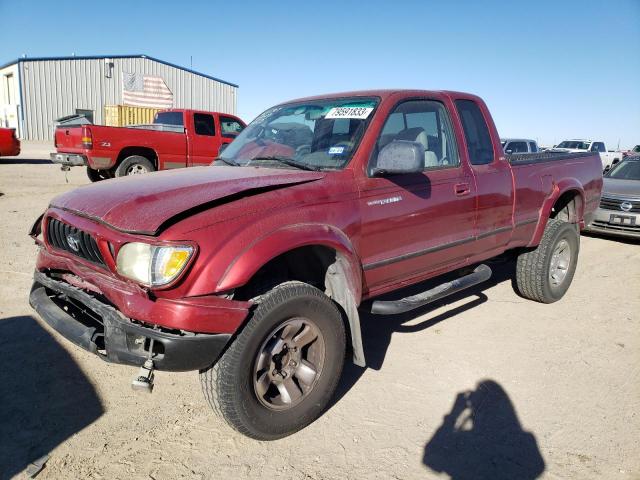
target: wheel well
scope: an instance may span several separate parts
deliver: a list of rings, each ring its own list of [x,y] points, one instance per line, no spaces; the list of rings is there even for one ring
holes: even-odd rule
[[[133,155],[138,155],[146,158],[151,162],[157,170],[157,154],[152,148],[146,147],[130,146],[132,147],[127,147],[120,151],[117,160],[116,165],[118,165],[126,158]]]
[[[326,290],[325,279],[329,266],[335,263],[337,255],[335,250],[324,246],[316,245],[300,247],[284,253],[274,258],[261,267],[243,287],[236,289],[234,298],[248,300],[269,290],[276,285],[285,281],[298,280],[312,285],[324,292]]]
[[[580,219],[580,213],[582,210],[582,195],[576,190],[570,190],[563,193],[556,201],[551,210],[550,218],[556,218],[563,221],[571,223],[578,223]]]
[[[314,286],[322,291],[332,299],[341,312],[348,333],[348,337],[355,364],[364,367],[365,361],[359,317],[356,300],[348,276],[349,265],[346,257],[332,248],[320,245],[312,245],[297,248],[282,254],[269,261],[256,272],[246,285],[235,290],[233,299],[258,301],[259,297],[277,285],[287,281],[296,280],[304,282]]]

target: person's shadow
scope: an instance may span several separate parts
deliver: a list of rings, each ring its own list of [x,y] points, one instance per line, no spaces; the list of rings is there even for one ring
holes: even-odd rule
[[[523,430],[513,406],[507,394],[499,384],[492,380],[484,380],[479,383],[475,390],[458,393],[451,410],[444,418],[442,424],[425,446],[423,461],[424,465],[436,472],[448,474],[452,480],[481,479],[499,480],[503,479],[534,480],[545,471],[545,463],[533,434]]]
[[[67,351],[30,315],[0,319],[0,479],[4,480],[16,476],[33,462],[48,454],[58,445],[99,418],[103,412],[103,407],[93,386]]]

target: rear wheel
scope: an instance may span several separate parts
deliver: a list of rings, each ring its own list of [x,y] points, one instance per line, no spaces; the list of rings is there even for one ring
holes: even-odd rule
[[[87,166],[87,175],[91,182],[95,182],[100,181],[106,179],[112,178],[113,176],[111,172],[107,170],[95,170]]]
[[[115,176],[118,177],[143,174],[155,171],[154,164],[144,156],[134,155],[126,158],[119,164],[115,171]]]
[[[250,437],[263,440],[273,440],[296,432],[320,416],[328,404],[336,388],[342,372],[346,349],[346,334],[340,312],[331,300],[318,289],[302,282],[287,282],[274,288],[262,296],[248,323],[214,366],[200,372],[200,376],[203,392],[213,410],[235,429]]]
[[[518,289],[522,296],[543,303],[552,303],[562,298],[570,286],[576,269],[579,250],[579,236],[576,225],[556,219],[549,219],[540,243],[536,249],[518,255],[516,270],[516,281]]]

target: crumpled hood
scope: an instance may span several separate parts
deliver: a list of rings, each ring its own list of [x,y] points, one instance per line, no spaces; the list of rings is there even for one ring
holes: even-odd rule
[[[320,172],[269,168],[212,166],[187,168],[126,177],[91,184],[60,195],[52,200],[51,206],[71,211],[85,217],[91,218],[107,224],[121,231],[151,235],[156,234],[163,225],[174,217],[196,207],[201,207],[214,202],[219,203],[232,196],[235,200],[237,195],[252,195],[276,188],[317,180],[325,176]]]
[[[602,192],[605,197],[607,194],[618,195],[616,196],[636,197],[640,198],[640,180],[632,180],[609,178],[605,177]]]

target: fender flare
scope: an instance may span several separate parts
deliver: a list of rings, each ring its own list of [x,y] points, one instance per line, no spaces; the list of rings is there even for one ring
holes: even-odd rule
[[[132,154],[126,155],[124,154],[125,150],[132,149],[136,149],[152,151],[155,156],[155,166],[158,170],[160,166],[160,158],[156,149],[154,146],[136,144],[138,145],[128,145],[128,144],[119,148],[116,155],[113,161],[113,166],[116,167],[125,159]],[[147,158],[145,155],[137,154],[133,154],[136,155],[145,156]],[[152,163],[153,163],[153,159],[149,159]]]
[[[365,361],[358,309],[362,294],[362,268],[360,260],[348,237],[340,230],[332,226],[324,224],[297,224],[277,230],[257,239],[236,256],[219,280],[215,290],[226,291],[245,285],[258,271],[263,266],[278,256],[300,247],[311,246],[323,246],[336,251],[336,260],[328,267],[325,277],[326,294],[341,307],[348,321],[353,352],[353,360],[355,364],[364,367]]]
[[[538,245],[541,240],[553,207],[559,198],[566,193],[570,191],[576,191],[580,199],[580,204],[578,205],[577,218],[578,225],[582,222],[585,205],[585,193],[583,187],[577,179],[573,178],[568,178],[556,183],[552,184],[550,193],[541,206],[539,219],[531,241],[528,246],[534,247]]]

